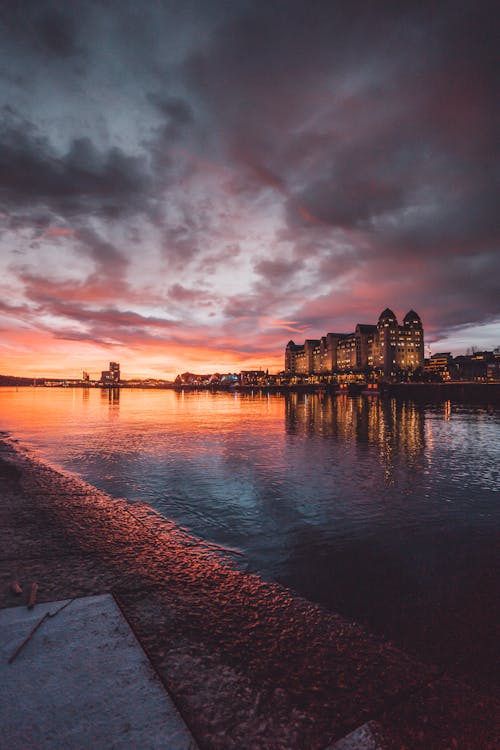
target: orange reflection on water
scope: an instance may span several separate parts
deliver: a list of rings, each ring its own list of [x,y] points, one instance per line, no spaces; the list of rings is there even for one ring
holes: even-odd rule
[[[411,402],[356,397],[289,393],[286,397],[256,392],[252,394],[199,392],[193,393],[164,390],[26,387],[0,389],[0,429],[10,430],[14,436],[38,444],[42,451],[48,443],[52,446],[52,462],[60,465],[54,458],[54,445],[64,450],[64,440],[71,435],[73,441],[95,439],[95,445],[119,452],[136,449],[161,450],[161,435],[176,435],[176,450],[186,452],[195,440],[197,453],[215,451],[214,444],[224,436],[229,445],[239,439],[242,433],[247,436],[246,450],[252,450],[251,435],[257,448],[264,437],[274,451],[280,451],[287,434],[322,437],[341,442],[372,445],[378,448],[380,463],[387,481],[391,481],[392,469],[396,454],[403,454],[412,469],[417,470],[425,445],[425,418],[422,408]]]
[[[359,397],[353,398],[346,395],[320,397],[293,393],[288,397],[286,414],[288,431],[333,438],[346,442],[364,443],[378,447],[380,461],[387,481],[391,481],[395,454],[404,454],[407,463],[414,470],[421,468],[421,461],[425,447],[425,416],[423,408],[412,402],[399,402],[395,399],[374,399]]]

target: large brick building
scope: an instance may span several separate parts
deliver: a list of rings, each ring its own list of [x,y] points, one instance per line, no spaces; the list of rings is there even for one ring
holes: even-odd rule
[[[403,324],[399,325],[394,313],[388,308],[382,312],[376,325],[358,324],[353,333],[328,333],[320,339],[308,339],[300,346],[289,340],[285,352],[285,371],[291,375],[331,374],[341,372],[358,372],[370,369],[388,374],[400,370],[412,371],[424,365],[424,339],[422,323],[418,314],[411,309],[404,318]]]

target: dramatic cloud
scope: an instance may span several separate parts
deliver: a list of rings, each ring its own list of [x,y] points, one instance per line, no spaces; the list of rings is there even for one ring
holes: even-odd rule
[[[473,0],[388,4],[361,2],[201,2],[113,3],[85,0],[69,4],[42,0],[0,6],[0,55],[3,97],[0,105],[0,317],[4,343],[0,349],[0,372],[29,368],[29,355],[54,346],[58,360],[47,371],[73,371],[85,361],[97,370],[110,357],[121,357],[123,372],[172,374],[181,369],[232,369],[255,362],[279,369],[286,339],[319,336],[329,330],[353,330],[357,322],[372,323],[387,304],[401,316],[411,307],[421,313],[428,341],[446,349],[499,345],[497,177],[496,3]]]
[[[115,146],[101,153],[87,136],[73,140],[65,153],[59,153],[51,144],[48,137],[41,135],[33,124],[13,117],[8,111],[0,128],[0,168],[2,176],[1,192],[3,207],[17,213],[23,206],[33,212],[33,207],[42,207],[53,214],[67,217],[100,215],[106,218],[117,218],[145,208],[147,197],[148,179],[143,161],[137,157],[128,156]]]

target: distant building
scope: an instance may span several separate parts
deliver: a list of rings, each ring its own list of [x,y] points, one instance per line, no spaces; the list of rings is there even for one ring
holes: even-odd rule
[[[425,361],[424,370],[427,375],[435,376],[442,380],[450,380],[454,367],[454,361],[450,352],[445,352],[443,353],[437,353],[433,355],[427,360]]]
[[[285,351],[285,372],[289,375],[321,375],[350,372],[361,372],[369,369],[388,374],[402,370],[413,371],[424,365],[424,337],[422,323],[417,313],[411,309],[406,315],[401,326],[398,324],[395,314],[388,308],[382,312],[376,325],[366,324],[358,324],[353,333],[328,333],[320,339],[307,339],[302,346],[290,340]]]
[[[240,384],[244,386],[251,385],[260,385],[265,384],[267,378],[269,373],[265,371],[261,370],[241,370],[239,376]]]
[[[469,355],[463,355],[457,356],[454,360],[455,371],[457,379],[469,381],[495,381],[500,379],[500,355],[491,351],[479,351]]]
[[[101,373],[101,377],[100,381],[102,385],[109,386],[118,386],[120,382],[120,367],[119,363],[113,362],[109,362],[109,370],[103,371]]]
[[[187,372],[180,374],[175,378],[175,386],[202,387],[215,387],[219,385],[228,386],[233,384],[238,381],[238,375],[231,373],[222,374],[218,373],[206,374],[198,374]]]
[[[197,385],[203,382],[208,382],[211,376],[209,375],[202,375],[186,372],[176,376],[175,383],[178,385]]]
[[[120,379],[120,367],[119,363],[114,362],[110,362],[109,369],[111,377],[112,382],[115,383],[119,383]]]

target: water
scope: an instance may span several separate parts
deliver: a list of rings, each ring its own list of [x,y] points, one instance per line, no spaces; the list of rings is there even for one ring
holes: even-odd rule
[[[243,564],[267,578],[279,581],[331,609],[358,620],[424,658],[441,663],[449,670],[472,681],[491,680],[491,662],[496,649],[495,624],[498,581],[500,414],[484,408],[444,404],[425,406],[393,400],[303,395],[280,396],[197,393],[182,394],[173,391],[5,388],[0,389],[0,428],[31,446],[49,463],[71,471],[114,496],[147,503],[195,535],[244,552]]]

